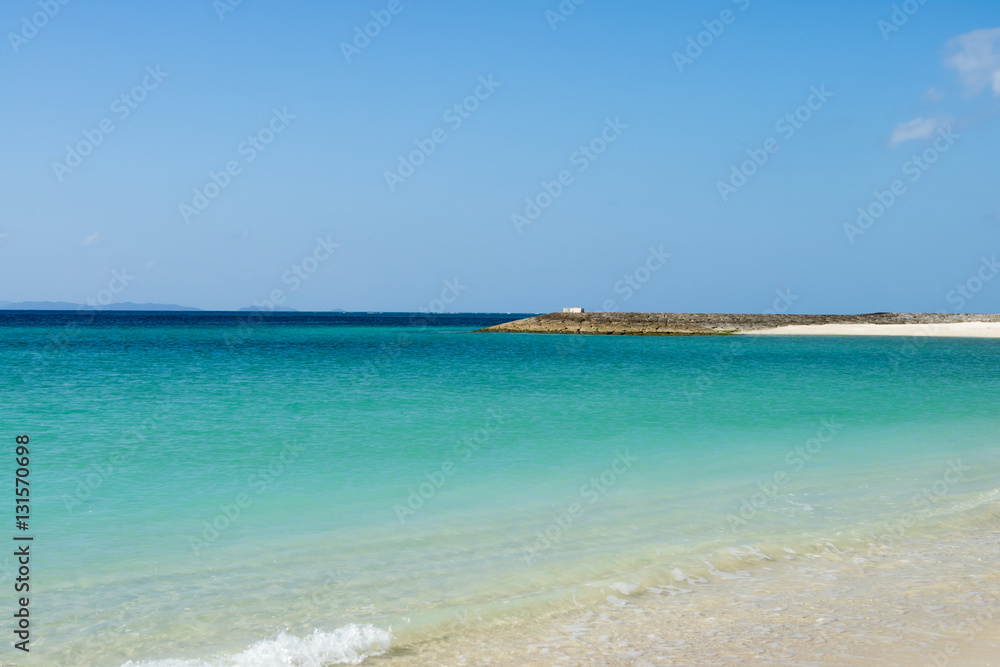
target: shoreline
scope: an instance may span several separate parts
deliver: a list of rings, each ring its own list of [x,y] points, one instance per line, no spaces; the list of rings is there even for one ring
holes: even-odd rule
[[[598,335],[661,336],[740,335],[797,335],[953,337],[1000,338],[1000,314],[886,313],[876,313],[852,315],[703,314],[687,313],[549,313],[480,329],[473,333],[532,333]]]
[[[536,617],[524,617],[514,611],[483,626],[477,623],[452,625],[447,632],[413,641],[406,636],[376,663],[404,667],[434,663],[523,665],[740,664],[786,664],[851,665],[879,662],[892,665],[1000,665],[1000,598],[997,593],[996,547],[1000,532],[977,530],[946,530],[936,535],[900,539],[874,550],[862,542],[846,550],[830,543],[819,551],[769,555],[747,547],[735,561],[695,573],[677,569],[662,581],[640,583],[629,575],[584,586],[593,593],[590,600],[573,599],[575,607]]]
[[[881,325],[861,324],[838,324],[790,325],[769,329],[738,332],[742,335],[817,336],[884,336],[929,337],[986,338],[1000,338],[1000,322],[976,322],[935,323],[925,324],[885,324]]]

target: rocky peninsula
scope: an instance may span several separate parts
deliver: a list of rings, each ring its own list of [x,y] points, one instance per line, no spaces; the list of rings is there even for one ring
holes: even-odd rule
[[[661,336],[722,335],[764,333],[782,333],[809,334],[832,333],[840,335],[974,335],[987,337],[1000,336],[1000,314],[891,313],[887,312],[852,315],[727,314],[665,313],[562,313],[556,312],[514,321],[482,329],[477,332]]]

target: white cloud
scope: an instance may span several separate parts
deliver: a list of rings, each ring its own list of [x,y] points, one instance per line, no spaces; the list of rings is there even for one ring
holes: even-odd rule
[[[934,134],[939,128],[946,127],[951,124],[951,118],[946,118],[934,119],[916,118],[916,119],[897,125],[893,130],[889,142],[892,147],[908,141],[928,138]]]
[[[100,232],[95,232],[82,240],[81,244],[86,246],[91,245],[95,243],[99,240],[100,236]]]
[[[932,103],[936,103],[941,101],[945,98],[946,94],[942,91],[934,87],[930,87],[924,94],[925,100]]]
[[[966,94],[977,95],[986,87],[990,87],[996,96],[1000,96],[1000,27],[990,29],[982,29],[959,35],[948,42],[947,47],[951,53],[945,60],[945,65],[956,70],[965,88]]]

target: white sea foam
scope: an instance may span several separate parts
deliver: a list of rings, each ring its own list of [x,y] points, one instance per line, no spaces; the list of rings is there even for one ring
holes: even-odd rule
[[[639,583],[631,582],[617,582],[609,586],[610,588],[615,590],[626,596],[631,595],[640,589]]]
[[[137,662],[129,661],[122,667],[272,667],[280,665],[299,667],[324,667],[332,665],[360,665],[367,657],[381,655],[390,647],[392,638],[391,633],[371,625],[350,624],[330,632],[314,631],[312,635],[301,637],[282,632],[274,639],[259,641],[241,653],[204,659],[186,660],[169,659]]]

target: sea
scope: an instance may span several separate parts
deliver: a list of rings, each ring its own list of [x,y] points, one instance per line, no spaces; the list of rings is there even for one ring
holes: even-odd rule
[[[984,339],[732,335],[660,337],[474,333],[525,314],[114,312],[1,311],[0,321],[0,434],[8,499],[0,582],[6,640],[0,662],[19,665],[154,666],[378,665],[984,664],[982,655],[1000,656],[1000,349],[1000,341]],[[30,509],[24,527],[16,525],[13,493],[18,475],[30,482]],[[21,568],[14,548],[30,543],[30,591],[14,592]],[[21,597],[29,598],[29,653],[16,648]],[[31,462],[16,461],[19,435]]]

